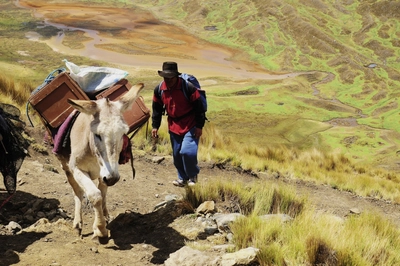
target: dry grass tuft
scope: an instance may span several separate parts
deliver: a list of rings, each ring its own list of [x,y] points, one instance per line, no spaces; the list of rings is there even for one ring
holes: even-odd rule
[[[284,214],[294,217],[298,216],[304,210],[306,202],[305,199],[297,197],[288,187],[276,186],[264,186],[258,183],[246,184],[243,181],[227,182],[223,177],[213,180],[213,182],[204,183],[191,189],[186,189],[185,200],[193,206],[193,210],[205,201],[214,200],[218,206],[219,211],[232,213],[237,212],[246,215]]]
[[[318,265],[333,266],[338,265],[338,260],[336,256],[336,252],[323,240],[318,238],[312,237],[310,237],[306,242],[306,248],[309,262],[313,265]]]
[[[15,81],[12,77],[8,77],[0,74],[0,94],[4,95],[2,101],[3,102],[7,103],[15,104],[20,107],[26,104],[27,100],[29,97],[33,88],[33,87],[30,83],[20,82],[15,82]]]
[[[298,215],[303,211],[305,202],[304,201],[296,200],[292,194],[282,194],[286,191],[282,191],[274,190],[272,197],[271,207],[269,213],[273,213],[276,214],[282,213],[282,211],[292,217],[296,217]]]
[[[35,151],[44,155],[47,155],[48,153],[48,148],[42,145],[35,143],[34,142],[31,146],[31,148]]]

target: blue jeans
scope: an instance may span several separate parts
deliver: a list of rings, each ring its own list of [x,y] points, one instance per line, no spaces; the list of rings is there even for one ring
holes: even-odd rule
[[[187,180],[195,176],[199,173],[200,169],[198,166],[198,162],[197,158],[198,148],[199,139],[195,138],[194,136],[195,126],[183,136],[180,136],[170,132],[170,137],[173,153],[174,166],[176,167],[178,174],[178,178],[181,180]]]

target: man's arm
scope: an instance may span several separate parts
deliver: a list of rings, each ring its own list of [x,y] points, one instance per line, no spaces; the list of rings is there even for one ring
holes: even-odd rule
[[[161,96],[159,92],[159,86],[155,86],[157,87],[154,89],[152,105],[152,127],[153,129],[157,129],[160,127],[161,123],[164,106],[162,101]]]
[[[188,86],[189,98],[193,105],[193,109],[195,114],[196,128],[200,128],[201,130],[204,126],[205,122],[205,110],[203,109],[203,105],[201,101],[201,97],[199,92],[197,88],[192,84],[188,81]]]
[[[199,97],[198,99],[193,102],[195,115],[196,127],[197,128],[203,128],[205,123],[205,113],[203,109],[203,105]]]

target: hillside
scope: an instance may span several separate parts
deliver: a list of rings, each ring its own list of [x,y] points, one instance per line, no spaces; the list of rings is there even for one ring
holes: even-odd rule
[[[112,7],[106,11],[98,11],[90,7],[98,5],[93,1],[86,7],[83,1],[74,1],[74,16],[59,10],[59,6],[72,6],[68,1],[29,1],[18,2],[29,9],[18,9],[7,1],[2,1],[4,22],[2,51],[0,68],[6,73],[11,70],[18,80],[23,74],[37,84],[67,56],[71,61],[81,64],[116,65],[128,70],[133,81],[144,81],[149,89],[159,82],[154,74],[163,60],[178,60],[186,71],[196,73],[209,95],[211,120],[225,134],[240,142],[249,127],[254,129],[250,142],[267,146],[278,145],[307,149],[313,147],[327,151],[338,150],[357,161],[398,171],[397,152],[399,148],[398,102],[397,91],[399,84],[399,43],[397,12],[398,4],[391,1],[272,1],[187,1],[183,3],[172,1],[135,1],[135,5],[114,1]],[[38,33],[39,42],[28,41],[25,36]],[[25,14],[29,14],[34,6],[36,11],[28,22]],[[15,51],[16,46],[30,56],[24,56]],[[43,15],[46,19],[47,26],[43,28]],[[51,47],[53,51],[49,50],[43,43]],[[12,15],[14,21],[7,20]],[[60,32],[63,39],[57,37]],[[20,62],[17,66],[12,62]],[[27,37],[32,40],[37,37]]]
[[[17,104],[23,111],[28,95],[54,69],[62,66],[65,58],[80,65],[112,66],[128,70],[131,83],[140,81],[147,84],[142,96],[150,104],[152,89],[160,80],[156,72],[166,60],[178,61],[181,70],[196,74],[207,93],[209,102],[208,125],[206,129],[222,142],[229,156],[211,157],[212,152],[217,152],[214,143],[206,135],[201,165],[201,183],[214,180],[265,181],[265,186],[293,187],[298,195],[309,197],[318,217],[327,215],[329,222],[347,221],[371,212],[373,217],[381,217],[398,227],[400,218],[397,175],[373,170],[365,175],[363,163],[398,171],[399,132],[397,88],[399,84],[399,44],[397,4],[392,1],[304,1],[296,0],[274,1],[138,1],[66,0],[62,1],[26,0],[14,1],[0,0],[0,100]],[[184,191],[169,184],[176,174],[169,157],[157,165],[151,159],[161,154],[139,150],[140,155],[135,161],[138,177],[131,181],[129,166],[121,167],[122,180],[109,193],[109,207],[116,219],[112,224],[113,239],[103,247],[90,241],[92,212],[90,203],[84,207],[85,222],[83,239],[77,239],[71,229],[73,201],[70,189],[54,156],[34,153],[24,163],[19,175],[18,191],[9,203],[3,188],[0,195],[6,211],[1,212],[2,225],[17,218],[22,207],[44,202],[48,212],[64,212],[69,216],[57,222],[34,225],[32,231],[22,235],[0,235],[0,242],[7,243],[0,248],[9,264],[84,265],[154,265],[163,263],[169,255],[187,243],[210,245],[219,237],[204,238],[192,215],[171,219],[153,209],[164,197]],[[267,166],[261,164],[264,155],[253,148],[276,147],[282,146],[312,152],[290,154],[288,169],[284,169],[279,160],[269,160]],[[385,261],[386,249],[375,248],[376,239],[368,241],[365,249],[375,262]],[[27,128],[42,145],[42,129],[35,113],[30,112],[36,126]],[[318,164],[318,154],[313,148],[328,153],[340,154],[337,161],[330,161],[333,157],[326,156],[328,165]],[[243,162],[238,163],[234,148],[241,145],[246,152],[256,151]],[[380,240],[388,242],[397,234],[381,228],[391,236],[379,235]],[[38,216],[22,218],[27,226],[40,220]],[[303,156],[305,164],[296,169],[294,160]],[[352,193],[352,183],[359,182],[360,194]],[[391,254],[397,260],[396,243],[393,239]],[[19,93],[9,90],[16,84],[23,87]],[[314,173],[322,175],[324,179],[314,180]],[[380,231],[372,226],[371,236]],[[235,204],[235,197],[223,204]],[[334,162],[340,162],[347,167],[340,168]],[[332,181],[339,175],[340,182]]]
[[[317,129],[311,133],[312,137],[304,137],[305,132],[299,132],[300,137],[288,140],[290,144],[295,145],[305,141],[307,146],[319,144],[309,138],[319,138],[321,147],[339,148],[356,158],[368,157],[384,166],[388,163],[397,169],[396,163],[391,160],[397,160],[399,129],[398,97],[399,77],[399,54],[400,36],[397,30],[399,26],[398,16],[399,3],[388,1],[289,1],[260,1],[187,1],[178,7],[171,1],[161,1],[153,8],[154,2],[139,1],[141,6],[151,10],[164,21],[172,21],[194,34],[217,43],[240,49],[245,52],[234,54],[230,60],[252,60],[258,62],[268,70],[280,72],[317,71],[312,75],[308,75],[305,80],[291,82],[283,82],[271,87],[286,90],[293,94],[291,99],[283,99],[293,105],[289,110],[285,110],[284,114],[328,123],[334,127],[319,133]],[[287,135],[293,135],[291,127],[286,127]],[[295,128],[303,126],[296,123]],[[289,143],[281,139],[280,142]],[[328,143],[322,143],[328,139]]]

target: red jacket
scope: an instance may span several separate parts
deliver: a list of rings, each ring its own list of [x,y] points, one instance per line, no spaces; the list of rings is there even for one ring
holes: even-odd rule
[[[172,90],[167,88],[164,82],[157,86],[154,90],[152,109],[153,109],[152,118],[152,127],[158,129],[161,123],[162,115],[165,105],[165,110],[168,116],[168,130],[178,135],[184,135],[193,127],[203,128],[205,121],[205,116],[200,99],[200,94],[196,88],[191,84],[189,82],[189,87],[190,95],[188,100],[182,90],[183,82],[187,82],[180,77],[177,84]]]

